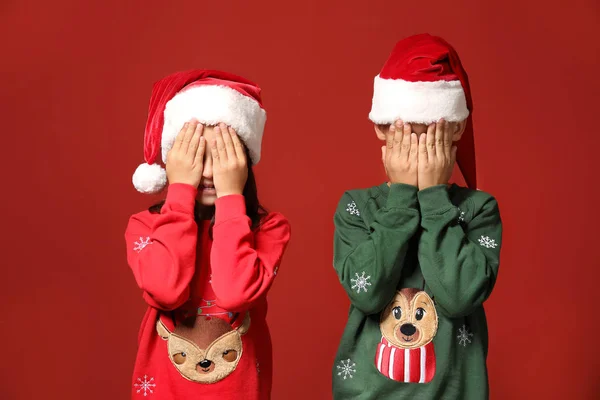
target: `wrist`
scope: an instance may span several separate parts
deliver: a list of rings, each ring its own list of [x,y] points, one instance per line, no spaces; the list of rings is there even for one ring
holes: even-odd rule
[[[423,215],[444,213],[447,210],[456,208],[452,203],[450,197],[447,184],[440,184],[434,185],[419,190],[417,194],[420,208]]]
[[[404,178],[397,178],[389,177],[390,183],[391,184],[395,184],[412,186],[416,188],[418,188],[418,184],[416,179],[407,179],[403,177]]]
[[[426,190],[433,187],[440,186],[446,186],[447,188],[448,184],[447,181],[443,182],[437,182],[439,183],[433,182],[428,182],[426,181],[422,183],[420,180],[418,184],[419,191]]]
[[[243,195],[243,190],[229,190],[221,191],[217,190],[216,196],[218,197],[216,198],[222,198],[222,197],[238,195]]]
[[[386,208],[417,208],[417,195],[418,189],[416,186],[402,183],[391,183],[389,186],[389,192],[388,197],[386,203]]]
[[[181,178],[171,178],[167,176],[167,180],[170,186],[171,185],[186,185],[191,186],[196,188],[198,187],[200,182],[196,180]]]
[[[235,195],[231,195],[223,196],[217,199],[215,203],[215,227],[221,223],[234,218],[242,216],[246,216],[245,196],[233,194]]]
[[[179,211],[193,215],[195,204],[195,199],[197,195],[197,187],[184,183],[177,183],[169,183],[165,204],[169,208],[175,211]]]

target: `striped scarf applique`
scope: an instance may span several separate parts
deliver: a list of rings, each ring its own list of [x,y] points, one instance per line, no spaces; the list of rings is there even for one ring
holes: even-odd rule
[[[383,337],[378,346],[375,359],[375,364],[378,370],[385,376],[396,381],[408,383],[428,383],[434,378],[436,363],[433,341],[424,346],[414,349],[404,349],[394,346]]]
[[[380,315],[380,329],[382,337],[380,342],[377,346],[375,354],[375,365],[379,372],[388,378],[398,382],[411,383],[430,383],[435,375],[436,365],[436,359],[433,341],[436,335],[438,326],[438,318],[434,301],[425,291],[415,288],[402,288],[396,292],[395,297]]]

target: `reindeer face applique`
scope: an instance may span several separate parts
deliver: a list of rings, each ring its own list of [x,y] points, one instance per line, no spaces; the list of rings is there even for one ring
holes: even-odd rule
[[[432,380],[435,372],[435,356],[433,342],[438,326],[438,318],[434,303],[430,296],[425,292],[418,289],[409,288],[398,291],[394,299],[381,314],[380,325],[382,339],[378,346],[375,361],[377,367],[380,372],[391,379],[404,382],[426,383]]]
[[[231,374],[236,368],[242,355],[243,350],[241,337],[249,330],[250,318],[247,313],[242,325],[235,329],[226,321],[218,318],[207,318],[200,316],[191,317],[176,325],[172,333],[159,318],[156,325],[158,334],[162,339],[167,341],[168,354],[173,364],[184,378],[197,383],[216,383]]]
[[[437,331],[438,321],[437,313],[432,299],[426,292],[415,289],[403,289],[396,294],[393,301],[387,307],[381,316],[380,328],[383,335],[391,344],[404,349],[414,349],[425,345],[432,341]]]

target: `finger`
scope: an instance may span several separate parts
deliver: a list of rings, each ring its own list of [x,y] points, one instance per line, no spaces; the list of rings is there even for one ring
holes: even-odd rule
[[[227,156],[227,152],[224,141],[223,137],[223,133],[218,125],[215,129],[215,135],[217,146],[218,157],[221,164],[226,163],[228,159]]]
[[[418,137],[416,133],[411,133],[410,138],[410,150],[408,159],[411,164],[415,165],[418,161],[419,146],[418,141]]]
[[[230,126],[229,131],[230,135],[233,143],[236,155],[239,160],[246,160],[246,152],[244,146],[241,141],[234,128],[233,130]]]
[[[389,129],[387,133],[386,134],[386,146],[389,151],[387,152],[388,156],[390,154],[393,147],[393,142],[395,134],[396,129],[394,124],[391,124]]]
[[[204,156],[206,149],[206,140],[204,136],[199,136],[199,141],[197,150],[196,151],[194,161],[196,165],[204,166]]]
[[[428,154],[426,140],[427,142],[427,135],[428,134],[424,133],[420,135],[418,143],[418,149],[419,147],[418,156],[418,164],[419,166],[423,166],[427,164],[428,162]]]
[[[384,164],[385,167],[386,154],[386,150],[387,148],[386,146],[382,146],[381,149],[381,153],[382,161]]]
[[[430,160],[434,157],[435,157],[436,152],[435,143],[435,139],[437,126],[439,126],[439,124],[434,123],[429,125],[427,130],[426,137],[426,143],[428,159]]]
[[[228,160],[235,160],[237,157],[233,144],[233,142],[227,125],[223,124],[220,124],[220,128],[224,143],[225,147],[225,150],[227,157]]]
[[[172,147],[172,149],[179,149],[181,146],[181,144],[186,133],[190,122],[186,122],[181,129],[176,138]]]
[[[444,137],[444,145],[443,143],[445,155],[450,159],[452,154],[453,141],[453,137],[455,130],[457,126],[456,122],[448,122],[445,130]]]
[[[404,131],[404,124],[400,121],[396,121],[394,129],[394,135],[392,151],[391,157],[395,157],[400,158],[402,151],[402,146]]]
[[[213,167],[214,170],[220,166],[220,159],[218,150],[218,146],[216,138],[211,141],[210,153],[212,161]]]
[[[205,138],[204,140],[206,148],[205,149],[205,155],[203,158],[203,170],[204,172],[204,168],[208,166],[211,171],[212,171],[213,177],[214,177],[215,172],[214,171],[219,168],[217,167],[219,166],[215,166],[214,160],[212,156],[212,150],[211,150],[209,141]]]
[[[447,121],[443,120],[440,120],[437,125],[435,132],[435,152],[438,157],[443,157],[445,154],[444,144],[447,125]]]
[[[202,137],[204,125],[200,123],[198,123],[190,141],[190,142],[187,153],[191,158],[195,157],[199,146],[200,138]]]
[[[452,146],[450,153],[451,165],[454,166],[456,161],[457,153],[457,146]]]
[[[437,158],[442,159],[448,157],[450,160],[450,154],[451,148],[445,148],[446,142],[446,136],[450,128],[450,123],[445,120],[440,123],[440,131],[436,130],[435,136],[435,150]]]
[[[180,147],[181,151],[185,153],[187,153],[189,146],[190,143],[196,128],[198,122],[196,120],[192,120],[188,125],[188,126],[182,140]]]
[[[402,132],[403,130],[402,137],[401,152],[400,156],[404,161],[408,161],[410,153],[411,145],[411,133],[412,128],[410,124],[405,124],[403,127]]]

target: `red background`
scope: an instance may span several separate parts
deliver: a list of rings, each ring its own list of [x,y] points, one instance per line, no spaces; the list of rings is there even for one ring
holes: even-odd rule
[[[263,159],[258,169],[259,192],[265,205],[290,217],[294,237],[269,300],[275,358],[274,399],[330,399],[331,365],[349,305],[332,267],[332,215],[343,190],[377,184],[383,180],[379,147],[368,119],[373,79],[397,39],[424,31],[442,35],[457,48],[470,75],[473,89],[480,188],[498,196],[505,226],[502,266],[496,290],[487,304],[491,345],[489,360],[492,399],[591,399],[600,393],[597,337],[599,292],[597,186],[600,85],[599,6],[597,0],[404,2],[400,1],[178,1],[7,1],[0,5],[2,137],[4,181],[2,192],[2,238],[0,399],[127,399],[138,328],[145,307],[126,263],[123,234],[128,216],[150,204],[152,200],[135,192],[129,178],[142,157],[142,140],[151,83],[172,71],[198,67],[219,68],[244,75],[262,84],[268,116]]]

